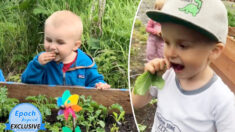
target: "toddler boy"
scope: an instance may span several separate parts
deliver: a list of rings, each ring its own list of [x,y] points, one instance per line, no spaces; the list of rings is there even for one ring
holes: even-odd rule
[[[152,132],[231,132],[235,131],[235,100],[234,95],[228,87],[223,82],[220,77],[216,75],[210,65],[210,63],[218,58],[225,46],[228,28],[227,15],[226,9],[221,0],[167,0],[162,10],[163,11],[150,11],[146,13],[151,19],[156,20],[162,24],[162,36],[165,42],[164,51],[165,59],[155,59],[146,64],[145,69],[153,74],[159,71],[165,71],[163,78],[165,81],[165,85],[162,90],[158,90],[158,106],[155,114],[154,123],[152,128]],[[151,100],[154,92],[148,92],[145,96],[132,95],[133,106],[137,108],[143,106]]]

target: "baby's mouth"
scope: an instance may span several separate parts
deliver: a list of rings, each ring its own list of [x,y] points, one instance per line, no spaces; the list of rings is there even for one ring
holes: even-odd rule
[[[174,70],[178,72],[183,70],[185,67],[183,64],[179,64],[171,62],[171,66],[172,66]]]

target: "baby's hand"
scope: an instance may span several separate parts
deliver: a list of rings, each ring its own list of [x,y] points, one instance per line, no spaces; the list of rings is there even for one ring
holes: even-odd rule
[[[100,89],[109,89],[110,87],[110,85],[106,83],[104,83],[98,82],[100,83],[96,83],[95,88]]]
[[[149,71],[150,73],[155,74],[156,71],[165,71],[167,67],[168,70],[170,67],[170,66],[169,62],[165,59],[155,58],[157,59],[154,59],[149,62],[145,65],[145,71]]]
[[[38,58],[39,63],[42,65],[44,65],[51,61],[55,59],[56,55],[55,52],[45,52],[41,54],[40,55]]]

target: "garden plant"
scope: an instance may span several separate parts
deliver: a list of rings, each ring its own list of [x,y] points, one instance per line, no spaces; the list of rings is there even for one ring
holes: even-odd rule
[[[103,132],[107,131],[118,132],[119,130],[130,131],[125,129],[131,126],[128,126],[126,118],[130,118],[125,113],[121,105],[117,104],[114,104],[109,107],[106,107],[92,100],[91,96],[86,97],[82,95],[79,96],[79,100],[72,95],[66,97],[66,100],[76,100],[78,101],[72,104],[77,104],[76,108],[79,108],[79,112],[74,112],[75,115],[68,113],[65,115],[65,107],[61,109],[65,103],[61,103],[60,98],[64,97],[53,98],[49,98],[43,95],[36,96],[27,96],[24,102],[28,102],[36,106],[40,110],[42,117],[43,122],[45,125],[46,131],[51,132],[58,132],[63,130],[65,132],[78,128],[83,132]],[[19,103],[19,100],[7,97],[7,88],[1,86],[0,91],[1,97],[5,100],[0,103],[0,106],[5,106],[0,108],[0,131],[4,131],[5,127],[5,123],[8,123],[8,119],[11,109]],[[135,126],[134,120],[130,123]],[[61,110],[64,110],[62,113]],[[58,112],[60,113],[58,116]],[[8,108],[8,110],[5,109]],[[41,131],[43,130],[38,130]]]

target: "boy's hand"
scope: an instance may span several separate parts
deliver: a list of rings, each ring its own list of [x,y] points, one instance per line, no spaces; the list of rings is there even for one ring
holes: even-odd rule
[[[42,65],[44,65],[51,61],[55,59],[56,55],[56,53],[54,52],[45,52],[41,54],[40,55],[38,58],[39,63]]]
[[[104,83],[98,82],[100,83],[96,83],[95,88],[100,89],[109,89],[110,87],[110,85],[106,83]]]
[[[149,62],[145,65],[145,71],[149,71],[150,73],[155,74],[156,71],[165,71],[165,70],[170,68],[170,63],[165,59],[155,58],[157,59],[154,59]]]

